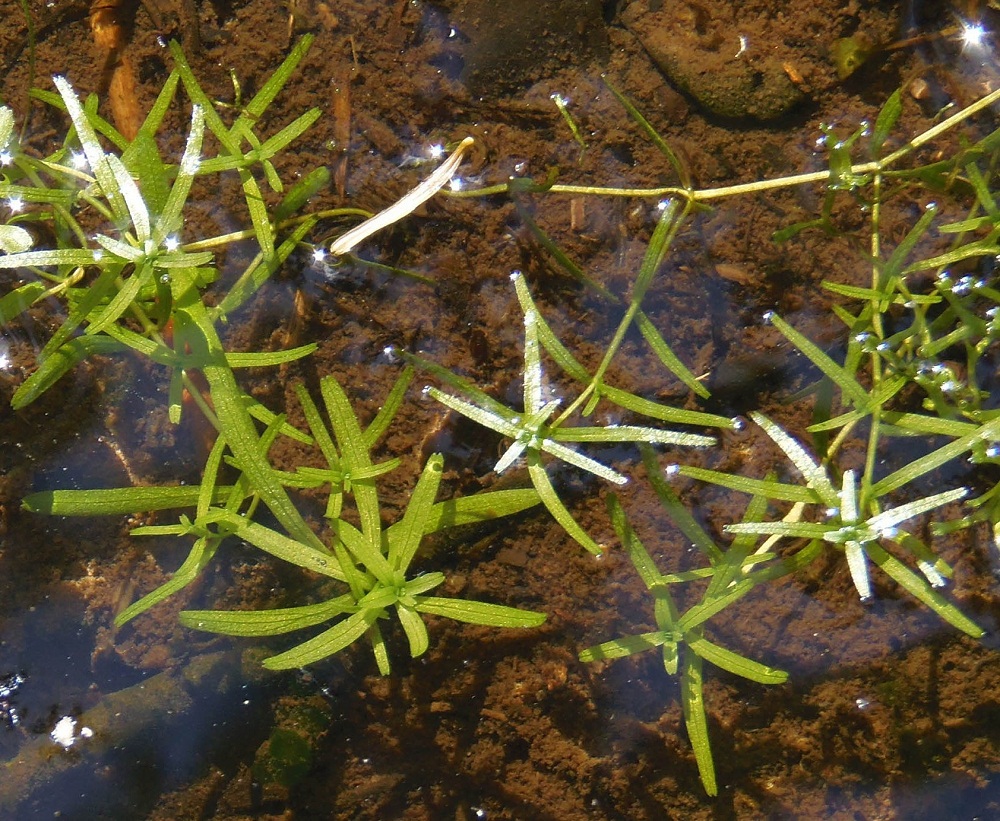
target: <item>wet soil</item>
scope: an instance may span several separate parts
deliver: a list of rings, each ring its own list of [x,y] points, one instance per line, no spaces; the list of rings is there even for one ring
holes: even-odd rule
[[[380,819],[926,818],[991,816],[1000,810],[1000,656],[995,647],[997,558],[984,530],[934,541],[955,572],[949,595],[990,632],[981,643],[958,635],[881,578],[875,603],[860,603],[843,560],[832,556],[713,619],[709,634],[722,645],[791,672],[789,685],[764,687],[710,668],[705,691],[721,796],[705,797],[684,728],[678,687],[654,654],[584,666],[577,652],[616,635],[653,629],[651,603],[628,560],[613,547],[601,561],[587,554],[540,512],[437,548],[420,562],[449,576],[443,593],[543,610],[550,618],[538,631],[502,631],[430,619],[431,649],[411,662],[402,636],[390,636],[394,676],[382,679],[363,645],[297,676],[263,676],[256,664],[201,678],[202,700],[136,729],[91,770],[82,744],[74,781],[56,774],[22,799],[14,817],[285,818]],[[383,208],[424,178],[429,146],[474,135],[473,157],[461,172],[470,186],[559,171],[559,182],[634,187],[671,183],[675,172],[618,105],[601,75],[627,94],[676,151],[699,187],[717,186],[821,168],[820,123],[849,134],[901,84],[907,89],[899,134],[918,133],[947,102],[970,103],[997,69],[941,39],[877,53],[844,82],[828,56],[832,41],[861,32],[877,44],[953,24],[952,6],[864,2],[528,3],[441,2],[339,3],[179,2],[122,9],[137,110],[146,111],[170,70],[163,37],[182,36],[196,74],[213,99],[233,102],[235,75],[246,99],[261,86],[303,30],[317,35],[309,56],[267,115],[270,134],[313,105],[324,115],[277,165],[285,181],[325,163],[335,178],[313,207]],[[115,633],[114,613],[167,578],[185,556],[185,545],[128,538],[129,521],[44,519],[20,511],[19,499],[32,490],[198,480],[199,432],[166,422],[164,373],[126,360],[86,364],[25,412],[0,411],[0,674],[22,670],[28,679],[3,708],[18,707],[20,723],[0,730],[0,760],[14,759],[64,712],[85,715],[105,698],[164,673],[179,677],[203,652],[259,647],[178,628],[175,615],[187,607],[269,607],[308,593],[300,576],[239,545],[222,552],[202,582]],[[333,373],[368,420],[400,372],[388,346],[414,351],[474,380],[505,402],[519,402],[523,323],[508,275],[523,271],[546,318],[583,363],[594,368],[621,310],[568,277],[538,246],[508,196],[468,199],[438,197],[412,218],[359,249],[360,256],[433,278],[433,286],[366,268],[331,272],[298,254],[227,330],[230,350],[260,350],[317,340],[320,351],[303,362],[246,376],[253,395],[302,424],[291,385]],[[605,380],[651,399],[733,415],[760,408],[795,432],[811,422],[809,403],[787,401],[817,376],[761,318],[774,310],[819,344],[835,350],[843,333],[821,280],[866,286],[864,214],[847,201],[834,214],[843,236],[805,234],[779,247],[771,232],[817,213],[821,191],[798,189],[722,201],[687,224],[643,305],[665,338],[714,393],[703,405],[657,364],[638,335],[629,338]],[[653,201],[520,195],[519,203],[589,275],[619,297],[627,295],[658,215]],[[447,457],[444,495],[490,488],[500,441],[420,398],[418,383],[378,454],[403,457],[403,467],[380,482],[387,521],[398,516],[426,455],[440,449]],[[744,47],[746,63],[796,91],[794,101],[772,117],[723,118],[689,82],[664,77],[640,18],[666,13],[715,56]],[[62,73],[82,92],[109,91],[105,54],[93,43],[85,6],[29,4],[39,21],[34,83]],[[40,148],[63,132],[61,116],[27,98],[32,79],[19,3],[1,0],[0,91]],[[697,565],[683,537],[664,519],[634,452],[599,453],[635,478],[620,494],[632,523],[663,570]],[[762,476],[779,456],[760,432],[748,427],[706,453],[666,450],[661,458]],[[0,378],[4,401],[24,378],[54,322],[37,308],[6,335],[13,364]],[[577,519],[598,539],[614,545],[601,483],[565,470],[556,477]],[[712,534],[741,516],[745,499],[680,481],[682,499]],[[236,184],[198,192],[207,233],[246,224]],[[296,777],[276,775],[259,764],[289,726],[303,727],[302,709],[312,717]],[[930,198],[918,192],[892,200],[883,217],[886,237],[901,238]],[[587,148],[582,151],[550,98],[566,97]],[[180,152],[186,115],[178,106],[163,151]],[[236,272],[248,249],[235,247],[219,257],[222,281]],[[278,466],[294,466],[302,452],[275,451]],[[343,229],[332,223],[318,228],[314,241]]]

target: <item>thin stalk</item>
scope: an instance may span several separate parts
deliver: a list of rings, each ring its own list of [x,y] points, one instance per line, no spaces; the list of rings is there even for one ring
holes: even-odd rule
[[[646,291],[692,206],[691,200],[687,200],[679,214],[676,200],[666,201],[664,209],[650,242],[650,252],[644,262],[636,281],[629,305],[601,362],[585,389],[556,420],[551,427],[556,428],[569,417],[594,394],[612,360],[623,341],[626,333],[640,308]]]

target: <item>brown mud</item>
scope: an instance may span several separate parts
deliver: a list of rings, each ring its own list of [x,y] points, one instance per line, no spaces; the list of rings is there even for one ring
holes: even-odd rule
[[[541,512],[436,551],[422,561],[448,575],[444,593],[544,610],[550,618],[538,631],[504,631],[431,620],[429,653],[411,662],[401,635],[389,639],[395,673],[382,679],[363,644],[299,676],[263,677],[245,664],[246,699],[141,729],[83,785],[58,780],[24,797],[15,818],[61,817],[420,819],[906,818],[987,817],[1000,811],[1000,655],[996,648],[996,557],[984,530],[934,542],[956,571],[949,594],[989,632],[982,643],[961,636],[876,575],[877,601],[860,603],[843,560],[834,557],[748,598],[711,622],[710,635],[729,648],[791,672],[789,685],[764,687],[710,668],[705,692],[721,795],[705,797],[682,721],[678,686],[653,654],[584,666],[576,654],[593,643],[653,628],[651,603],[627,559],[615,548],[601,561],[587,554]],[[302,2],[177,2],[136,7],[125,45],[140,112],[148,109],[171,66],[161,38],[180,35],[211,98],[233,102],[232,69],[247,100],[307,29],[317,42],[268,115],[270,134],[313,105],[325,114],[277,165],[286,182],[322,163],[335,170],[335,184],[314,205],[383,208],[424,178],[428,146],[474,135],[473,158],[462,169],[468,185],[484,185],[559,168],[560,182],[651,187],[673,181],[672,168],[628,118],[601,80],[605,72],[677,150],[698,186],[718,186],[824,167],[816,142],[822,122],[850,133],[901,84],[908,88],[899,134],[918,133],[946,102],[968,103],[981,93],[985,68],[939,40],[879,53],[844,82],[828,56],[832,41],[862,32],[877,44],[953,24],[952,6],[869,2],[697,3]],[[192,633],[176,625],[181,608],[286,605],[302,585],[299,575],[238,546],[222,551],[204,580],[115,633],[114,613],[169,577],[186,547],[127,537],[127,521],[44,519],[19,511],[19,499],[31,490],[197,479],[197,434],[167,423],[164,374],[129,361],[85,365],[25,412],[5,409],[52,325],[41,310],[6,336],[14,365],[0,376],[0,675],[26,667],[19,727],[0,730],[0,759],[9,759],[67,709],[83,715],[110,694],[239,642]],[[546,318],[586,366],[595,366],[620,311],[571,280],[539,249],[508,197],[439,198],[358,253],[433,278],[434,286],[365,269],[328,273],[302,254],[232,322],[226,342],[232,350],[270,349],[316,339],[321,349],[306,361],[249,376],[251,393],[301,424],[291,385],[333,373],[365,419],[372,417],[400,370],[385,348],[413,350],[484,385],[504,401],[519,402],[523,323],[508,275],[523,270]],[[774,310],[823,347],[837,345],[842,332],[820,280],[867,285],[863,215],[848,206],[835,213],[844,237],[804,234],[779,248],[771,232],[818,212],[820,192],[798,189],[723,201],[686,225],[646,300],[647,312],[672,346],[715,393],[708,409],[730,415],[761,408],[794,431],[806,427],[810,409],[784,400],[816,376],[761,317]],[[655,202],[525,195],[521,204],[583,269],[617,295],[627,294],[656,219]],[[404,456],[404,466],[379,484],[389,520],[401,511],[425,455],[446,453],[445,493],[466,494],[491,485],[499,440],[420,398],[418,384],[386,439],[381,456]],[[688,69],[698,72],[698,51],[744,50],[749,73],[795,93],[788,107],[726,120],[685,80],[667,81],[654,60],[642,16],[667,14],[670,27],[689,27]],[[39,22],[33,82],[63,73],[81,93],[107,89],[107,53],[94,43],[85,5],[29,3]],[[63,133],[62,117],[26,97],[32,78],[20,5],[1,0],[0,90],[39,147]],[[599,453],[635,476],[622,497],[634,526],[664,571],[696,563],[682,537],[662,516],[633,451]],[[634,335],[614,362],[606,381],[659,401],[699,407]],[[661,458],[761,476],[777,452],[760,432],[746,429],[708,453],[665,452]],[[557,476],[578,519],[596,538],[614,544],[600,482],[563,470]],[[741,516],[744,499],[682,481],[683,499],[712,534]],[[270,778],[261,757],[292,737],[276,730],[303,726],[303,708],[324,719],[301,732],[300,773]],[[202,216],[219,232],[243,226],[239,188],[198,191]],[[901,238],[929,198],[895,199],[882,218],[888,237]],[[204,744],[161,759],[148,783],[149,748],[185,734],[202,721]],[[550,98],[565,96],[588,147],[582,152]],[[237,246],[218,260],[224,281],[247,251]],[[181,151],[186,112],[176,110],[176,136],[163,150]],[[276,452],[279,467],[302,455]],[[328,224],[313,239],[344,229]]]

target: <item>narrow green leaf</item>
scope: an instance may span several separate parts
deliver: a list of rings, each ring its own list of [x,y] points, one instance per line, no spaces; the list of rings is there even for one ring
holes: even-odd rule
[[[986,632],[960,611],[957,606],[929,586],[926,580],[916,574],[877,544],[873,542],[866,545],[866,551],[871,560],[912,595],[932,610],[945,621],[973,638],[981,638]]]
[[[718,794],[718,790],[708,730],[703,689],[702,662],[700,657],[692,653],[687,653],[681,674],[681,700],[685,724],[694,752],[702,783],[707,794],[714,797]]]
[[[613,483],[621,485],[627,483],[627,477],[590,457],[575,450],[562,445],[550,438],[544,438],[540,444],[540,449],[565,462]],[[528,453],[535,452],[533,448],[529,448]],[[560,427],[559,431],[565,430]]]
[[[161,486],[106,489],[72,490],[49,490],[28,494],[21,503],[24,509],[34,513],[62,516],[91,516],[124,515],[178,508],[193,507],[197,504],[200,486]],[[216,486],[212,495],[213,504],[220,504],[225,500],[232,486]]]
[[[118,189],[116,179],[95,131],[91,123],[90,115],[84,111],[79,99],[72,87],[64,77],[56,76],[53,80],[74,126],[91,171],[94,175],[117,221],[122,225],[127,224],[128,216],[127,207]]]
[[[511,628],[528,628],[540,626],[546,619],[546,614],[512,607],[483,602],[441,597],[420,597],[416,608],[419,612],[440,616],[462,622],[494,627]]]
[[[260,549],[285,561],[326,576],[346,581],[344,574],[334,556],[324,549],[319,550],[288,537],[236,513],[219,510],[214,513],[215,520],[226,524],[233,529],[235,535]]]
[[[687,643],[691,650],[702,658],[720,668],[753,681],[765,684],[773,684],[784,683],[788,678],[787,672],[760,663],[746,658],[732,651],[715,644],[704,638],[688,638]]]
[[[743,522],[734,524],[724,525],[723,529],[728,533],[739,534],[778,535],[790,538],[824,539],[829,535],[839,532],[839,528],[833,525],[805,522],[779,522]]]
[[[182,589],[193,582],[212,558],[220,542],[219,539],[202,537],[196,540],[188,556],[169,581],[160,586],[125,609],[115,617],[114,623],[116,627],[120,627],[129,621]]]
[[[177,170],[177,175],[162,212],[157,219],[153,237],[154,245],[161,246],[169,235],[181,228],[183,223],[182,210],[187,200],[194,177],[198,169],[204,134],[205,123],[203,109],[198,104],[192,108],[192,118],[185,148]]]
[[[331,375],[321,380],[321,391],[346,470],[350,472],[370,469],[372,464],[359,423],[342,388]],[[375,559],[375,554],[380,555],[381,523],[377,490],[371,481],[362,481],[351,484],[362,527],[362,532],[370,544],[371,552],[366,563],[369,569],[385,582],[389,583],[391,571],[388,561]]]
[[[868,401],[868,393],[850,374],[834,361],[816,345],[774,313],[770,317],[771,323],[822,372],[840,388],[846,399],[856,406],[865,406]]]
[[[206,308],[198,297],[190,297],[187,304],[175,311],[175,331],[191,341],[192,355],[205,363],[202,370],[209,384],[216,414],[233,455],[254,489],[283,526],[296,540],[322,554],[328,552],[295,508],[270,465],[246,407],[232,371],[228,366],[222,346],[208,317]]]
[[[350,612],[355,605],[351,595],[345,595],[317,604],[288,608],[265,610],[234,611],[190,610],[179,613],[179,621],[185,627],[227,635],[248,637],[277,635],[320,624],[342,613]]]
[[[804,486],[757,479],[691,466],[679,465],[676,470],[679,475],[714,484],[751,495],[758,495],[775,500],[809,503],[822,503],[819,495],[812,489]]]
[[[376,416],[364,431],[364,443],[366,448],[372,449],[385,432],[401,406],[405,395],[406,390],[413,378],[414,370],[412,366],[407,366],[397,379]]]
[[[830,507],[839,507],[839,496],[830,481],[825,469],[817,463],[800,444],[776,424],[759,412],[750,412],[750,416],[786,454],[806,479],[808,485],[818,493],[824,504]]]
[[[86,266],[95,264],[94,250],[88,249],[80,249],[68,248],[36,251],[28,251],[0,255],[0,268],[6,269],[36,266]]]
[[[687,539],[714,565],[723,561],[723,553],[692,515],[680,501],[675,492],[664,479],[653,451],[647,446],[643,446],[641,450],[648,478],[654,489],[661,504],[675,524],[681,529]]]
[[[273,220],[277,226],[293,215],[309,202],[317,193],[329,187],[330,179],[330,172],[326,165],[321,165],[309,172],[290,188],[273,212]]]
[[[600,388],[601,395],[607,399],[624,408],[643,415],[673,424],[686,424],[702,427],[716,427],[728,430],[735,430],[739,422],[731,418],[713,414],[673,407],[640,397],[615,387],[603,384]]]
[[[279,154],[291,143],[311,127],[321,116],[320,108],[313,108],[308,110],[263,143],[257,151],[258,157],[265,160],[269,159]],[[275,189],[272,182],[273,190],[280,190],[280,187]]]
[[[592,554],[601,555],[603,551],[602,546],[592,539],[573,518],[559,498],[537,453],[529,451],[528,458],[528,465],[529,475],[543,503],[550,513],[568,534]]]
[[[877,117],[870,142],[870,150],[873,157],[877,157],[882,153],[882,149],[887,138],[897,123],[902,112],[901,89],[896,89],[889,97],[883,105]]]
[[[264,114],[267,109],[288,82],[298,66],[307,54],[315,38],[313,34],[305,34],[295,43],[282,63],[247,104],[233,128],[234,134],[239,134],[257,122]]]
[[[266,669],[279,670],[303,667],[333,655],[347,647],[363,635],[375,622],[379,617],[379,611],[364,611],[353,614],[317,636],[283,653],[264,659],[263,665]]]
[[[86,333],[91,335],[100,333],[109,325],[119,319],[130,307],[136,299],[143,288],[152,284],[153,274],[153,265],[149,260],[145,260],[140,267],[129,276],[111,302],[92,319],[87,329]]]
[[[394,570],[405,573],[417,551],[431,518],[431,509],[437,494],[443,468],[444,459],[441,454],[433,454],[427,461],[415,488],[412,493],[398,528],[393,527],[389,536],[388,559]]]
[[[242,353],[232,352],[226,352],[226,359],[231,368],[258,367],[268,367],[286,364],[309,355],[318,350],[318,344],[314,343],[304,345],[289,349],[274,351],[263,351]]]
[[[140,245],[151,238],[151,228],[149,214],[146,204],[134,180],[120,159],[112,153],[105,156],[114,177],[118,192],[123,198],[130,217],[132,226],[135,230],[135,238]]]
[[[1000,440],[1000,416],[968,434],[908,464],[872,485],[871,491],[876,499],[918,478],[963,454],[979,442],[990,442]]]
[[[92,337],[84,336],[71,339],[47,357],[38,368],[15,392],[11,400],[11,405],[14,410],[19,410],[27,406],[47,390],[74,366],[91,355],[116,353],[126,349],[122,344],[109,337]]]
[[[475,524],[514,514],[538,504],[541,500],[536,488],[532,487],[497,491],[482,492],[467,496],[436,503],[431,509],[426,520],[427,533],[435,532],[449,527],[466,524]],[[393,525],[390,531],[397,526]]]
[[[710,397],[710,392],[681,361],[665,341],[659,331],[643,311],[638,310],[635,319],[638,328],[662,364],[696,395],[706,398]]]
[[[878,532],[892,528],[911,518],[954,501],[960,500],[968,495],[968,488],[962,487],[912,501],[901,506],[889,509],[868,519],[865,524],[873,530]]]
[[[0,300],[0,325],[7,324],[29,307],[45,293],[45,286],[38,282],[30,282],[4,295]]]
[[[656,631],[647,633],[622,637],[587,648],[579,653],[579,658],[583,663],[606,659],[619,658],[656,648],[663,645],[670,640],[670,634],[664,631]]]
[[[424,654],[429,646],[429,638],[426,626],[418,613],[402,604],[398,604],[396,608],[397,615],[407,637],[411,657],[416,658]]]
[[[607,496],[606,505],[613,527],[622,545],[640,576],[647,589],[652,590],[664,580],[662,575],[628,521],[616,495],[612,493]]]
[[[744,596],[754,587],[754,582],[745,578],[742,582],[735,583],[721,594],[710,597],[706,594],[705,599],[684,613],[677,622],[678,629],[686,634],[689,631],[693,630]]]

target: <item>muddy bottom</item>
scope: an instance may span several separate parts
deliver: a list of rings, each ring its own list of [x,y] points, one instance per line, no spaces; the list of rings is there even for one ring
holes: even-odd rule
[[[617,542],[605,508],[608,485],[571,468],[552,472],[577,521],[610,551],[601,560],[585,552],[542,510],[443,541],[417,562],[448,577],[442,593],[547,612],[542,629],[505,631],[430,618],[430,651],[413,661],[397,625],[386,631],[394,675],[382,679],[364,643],[297,674],[264,674],[259,658],[292,645],[214,637],[177,626],[182,608],[267,608],[317,593],[313,582],[242,544],[227,546],[199,582],[119,631],[112,629],[115,613],[168,578],[186,555],[186,543],[128,537],[137,520],[43,518],[20,510],[20,499],[33,490],[199,480],[199,433],[167,422],[165,372],[127,358],[81,365],[36,404],[15,414],[7,402],[56,324],[42,307],[3,332],[11,363],[0,375],[0,755],[9,785],[0,806],[8,818],[417,819],[957,818],[1000,815],[1000,654],[995,650],[997,557],[985,528],[933,541],[955,571],[948,595],[988,631],[983,642],[963,637],[878,575],[874,602],[860,603],[845,563],[835,556],[751,595],[710,623],[713,641],[791,673],[788,685],[764,687],[707,666],[705,693],[720,794],[706,797],[684,726],[678,685],[655,652],[583,665],[580,650],[619,635],[655,630],[651,599]],[[134,95],[112,109],[106,55],[93,41],[86,4],[29,2],[38,40],[32,55],[19,2],[1,0],[0,91],[40,152],[65,131],[63,116],[26,96],[61,73],[82,93],[99,92],[109,120],[147,110],[173,65],[163,40],[179,36],[208,95],[231,105],[250,99],[304,31],[316,34],[313,48],[267,116],[270,134],[313,105],[324,115],[276,164],[286,182],[322,163],[333,179],[311,207],[383,209],[430,173],[433,146],[476,138],[460,181],[475,188],[519,177],[604,186],[653,187],[677,180],[672,166],[628,116],[602,79],[605,74],[665,137],[699,188],[825,168],[820,124],[851,133],[902,85],[905,103],[898,134],[918,134],[948,103],[967,104],[997,79],[990,52],[964,53],[954,38],[928,36],[900,49],[881,46],[955,25],[952,5],[855,2],[476,2],[182,2],[121,7]],[[509,274],[522,271],[543,314],[584,366],[594,370],[622,309],[564,273],[526,227],[527,214],[592,278],[625,300],[658,217],[656,199],[522,195],[437,199],[356,250],[360,257],[430,278],[431,284],[370,267],[330,269],[298,253],[227,326],[229,350],[269,350],[316,340],[318,353],[297,363],[240,376],[254,397],[305,425],[291,385],[335,374],[365,422],[373,417],[402,368],[392,347],[419,354],[465,376],[509,405],[520,402],[524,325]],[[821,281],[868,285],[864,214],[846,205],[835,213],[842,236],[809,233],[778,246],[773,231],[818,213],[823,191],[801,188],[722,201],[686,223],[643,306],[678,355],[713,393],[704,403],[661,367],[637,333],[629,335],[605,381],[657,401],[736,417],[758,408],[794,431],[811,423],[809,403],[788,401],[816,375],[761,317],[773,310],[823,347],[837,346],[843,333]],[[428,454],[445,453],[443,498],[491,487],[502,440],[422,397],[420,376],[376,457],[403,457],[403,467],[379,481],[387,521],[397,518]],[[634,449],[595,452],[635,478],[615,493],[663,571],[698,566],[686,540],[664,517]],[[707,452],[663,448],[659,459],[760,476],[781,454],[750,425]],[[684,480],[674,486],[709,534],[741,518],[746,498]],[[197,192],[204,233],[236,230],[247,224],[237,183]],[[874,47],[860,69],[842,80],[830,50],[837,39],[857,36]],[[884,236],[903,237],[928,197],[893,198],[883,217]],[[63,750],[49,735],[62,716],[77,718],[77,741]],[[249,252],[237,245],[219,256],[220,279],[232,278]],[[187,114],[178,108],[166,153],[181,151]],[[274,449],[275,465],[292,468],[299,453]],[[312,241],[340,233],[344,224],[319,225]],[[552,100],[565,99],[576,135]],[[737,52],[746,63],[722,72]]]

